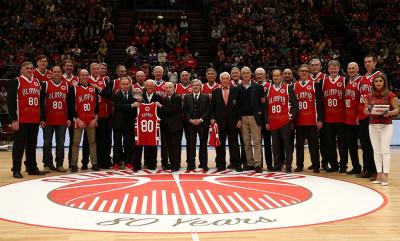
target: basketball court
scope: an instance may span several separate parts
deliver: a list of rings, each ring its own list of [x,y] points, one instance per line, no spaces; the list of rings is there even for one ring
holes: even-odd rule
[[[206,172],[198,169],[194,172],[187,173],[183,167],[180,173],[145,170],[134,172],[129,170],[69,173],[62,175],[54,172],[42,177],[24,175],[24,179],[20,182],[13,178],[10,171],[11,152],[0,152],[0,197],[1,203],[0,220],[1,240],[111,240],[290,240],[398,240],[400,236],[398,225],[400,221],[400,199],[399,182],[400,165],[397,161],[400,157],[400,149],[392,149],[392,169],[389,180],[389,186],[374,185],[366,179],[359,179],[350,175],[335,173],[325,173],[315,174],[310,171],[299,173],[264,172],[260,175],[252,171],[240,173],[229,170],[217,173],[214,168]],[[209,149],[210,168],[214,166],[214,150]],[[41,164],[41,149],[36,153]]]

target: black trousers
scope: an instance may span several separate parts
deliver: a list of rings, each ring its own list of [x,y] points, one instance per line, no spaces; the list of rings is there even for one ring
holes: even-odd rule
[[[167,136],[166,140],[167,150],[169,161],[171,168],[179,168],[179,164],[180,156],[179,157],[181,147],[182,135],[182,129],[173,132],[167,131]]]
[[[113,128],[111,128],[113,125],[113,121],[112,116],[109,116],[107,119],[107,128],[106,141],[107,145],[105,146],[106,150],[105,150],[107,154],[106,155],[106,161],[107,163],[111,163],[113,159],[112,160],[111,153],[113,146],[112,148],[113,132]]]
[[[238,131],[240,144],[240,158],[242,165],[247,165],[247,160],[245,150],[244,143],[242,135],[240,131]]]
[[[128,164],[132,164],[132,157],[134,134],[134,128],[133,123],[127,123],[127,125],[118,128],[114,128],[114,134],[113,139],[114,137],[113,156],[113,164],[122,164],[120,163]]]
[[[168,128],[165,126],[161,126],[160,130],[161,134],[161,162],[162,166],[168,166],[169,162],[168,156],[169,158],[167,143],[168,133],[166,129]]]
[[[43,130],[44,143],[43,146],[43,160],[44,166],[50,166],[54,165],[53,163],[52,148],[52,143],[53,135],[55,132],[56,148],[56,154],[55,158],[56,166],[58,167],[63,166],[65,152],[64,154],[64,146],[66,130],[66,126],[64,125],[56,125],[58,126],[47,125]]]
[[[367,118],[363,120],[359,120],[359,137],[363,153],[363,171],[366,171],[370,173],[376,173],[376,168],[374,160],[373,150],[369,134],[369,118]]]
[[[84,131],[82,146],[82,165],[86,165],[87,166],[89,162],[89,145],[87,137],[86,131]],[[70,127],[68,129],[69,136],[70,138],[69,142],[68,159],[69,166],[71,166],[72,154],[72,150],[74,131],[74,123],[72,123]]]
[[[273,166],[272,159],[271,139],[271,132],[265,128],[265,124],[262,128],[262,136],[264,143],[264,153],[263,158],[265,158],[265,162],[267,167],[271,167]]]
[[[319,139],[319,149],[321,157],[321,163],[322,167],[326,167],[328,164],[326,144],[326,132],[325,125],[324,123],[321,129],[320,129],[318,137]]]
[[[106,118],[99,118],[97,122],[98,126],[96,129],[96,144],[98,148],[96,148],[97,154],[97,164],[102,168],[108,168],[112,165],[111,164],[110,160],[107,158],[108,154],[108,150],[107,146],[111,145],[111,143],[109,143],[107,138],[110,126],[109,128],[108,123],[108,119]]]
[[[36,156],[37,140],[39,125],[35,123],[19,123],[19,130],[14,132],[15,134],[12,152],[12,158],[13,164],[12,171],[21,171],[22,159],[25,150],[26,159],[25,164],[28,171],[37,168]]]
[[[195,167],[196,150],[197,134],[199,137],[200,142],[199,155],[199,159],[201,167],[208,167],[207,141],[208,139],[208,126],[201,124],[196,126],[191,124],[188,125],[189,135],[189,140],[187,144],[188,144],[189,150],[189,156],[187,162],[188,166]]]
[[[284,164],[287,169],[290,169],[292,165],[293,157],[292,152],[293,154],[293,143],[291,135],[292,131],[291,127],[291,123],[288,123],[288,124],[281,128],[276,130],[272,130],[271,132],[272,138],[272,149],[274,160],[274,167],[278,167],[279,169]],[[285,158],[281,157],[283,151],[285,154]],[[284,159],[284,163],[282,162]]]
[[[142,163],[142,155],[144,152],[144,167],[150,169],[156,169],[157,163],[157,146],[142,146],[134,145],[133,148],[133,165],[135,169],[141,169]]]
[[[309,125],[307,126],[296,126],[296,166],[302,168],[304,167],[304,146],[305,140],[307,137],[311,162],[315,170],[320,168],[319,152],[318,137],[318,133],[317,126],[315,125]]]
[[[231,163],[234,168],[238,167],[236,166],[241,166],[240,154],[239,149],[238,138],[238,129],[234,126],[228,126],[227,128],[219,130],[219,137],[221,144],[219,147],[216,147],[216,167],[219,168],[226,168],[226,149],[225,145],[227,136],[228,136],[228,142],[230,158]]]
[[[327,162],[330,164],[331,168],[335,169],[339,167],[345,169],[347,168],[347,152],[345,136],[345,125],[342,123],[330,123],[324,122],[324,131],[326,154]],[[338,145],[340,159],[340,163],[338,163],[337,156],[338,158],[336,149],[337,143]]]
[[[190,125],[189,123],[185,123],[184,126],[184,134],[186,141],[186,162],[188,162],[189,158],[189,140],[190,128],[189,130]],[[179,157],[180,155],[179,163],[180,165],[182,158],[181,153],[181,149],[180,152]]]
[[[345,129],[346,147],[346,153],[348,152],[350,155],[351,160],[353,168],[357,170],[361,170],[361,166],[359,162],[358,149],[357,143],[358,137],[359,127],[356,125],[345,125]],[[346,158],[345,162],[348,163],[348,158]]]

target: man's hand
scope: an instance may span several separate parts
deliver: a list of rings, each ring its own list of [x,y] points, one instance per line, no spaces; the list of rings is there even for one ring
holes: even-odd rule
[[[67,120],[67,127],[69,128],[70,127],[72,123],[71,120]]]
[[[17,131],[19,130],[19,122],[16,120],[14,120],[14,122],[13,120],[11,124],[12,130]]]
[[[97,127],[97,119],[96,118],[94,119],[89,123],[89,127],[93,128]]]
[[[321,129],[323,125],[322,121],[318,121],[317,124],[317,129],[320,130],[321,130]]]
[[[45,121],[41,121],[40,124],[40,125],[42,129],[45,128],[46,124],[46,122]]]
[[[141,105],[140,104],[139,102],[135,102],[131,104],[131,107],[133,108],[137,108]]]
[[[239,128],[241,128],[241,121],[240,119],[237,123],[236,127]]]
[[[80,127],[82,129],[86,127],[86,125],[83,121],[78,118],[75,120],[75,121],[79,129]]]
[[[157,107],[161,108],[162,107],[161,102],[160,104],[157,100],[157,102],[155,102],[157,106]]]
[[[265,125],[267,130],[270,130],[270,126],[271,125],[267,124]]]

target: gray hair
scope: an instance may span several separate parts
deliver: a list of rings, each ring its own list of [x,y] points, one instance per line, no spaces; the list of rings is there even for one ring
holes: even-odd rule
[[[229,77],[230,79],[230,74],[227,72],[222,72],[219,77],[221,80],[222,75],[223,77],[224,75]]]

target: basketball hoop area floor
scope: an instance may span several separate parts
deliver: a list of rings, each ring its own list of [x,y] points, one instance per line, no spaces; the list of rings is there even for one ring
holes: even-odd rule
[[[9,241],[53,241],[58,240],[73,241],[104,240],[111,241],[134,240],[274,240],[321,240],[326,241],[349,240],[400,241],[400,149],[392,149],[392,168],[389,179],[389,186],[373,184],[366,179],[356,178],[352,175],[323,172],[315,174],[308,170],[298,173],[263,172],[261,175],[251,171],[240,173],[230,170],[223,172],[215,172],[215,151],[209,149],[209,171],[205,172],[197,168],[195,172],[185,172],[185,162],[180,173],[145,170],[134,172],[127,169],[118,171],[108,170],[60,174],[55,172],[39,177],[29,176],[23,172],[24,180],[13,179],[10,171],[11,163],[11,152],[0,152],[0,240]],[[37,155],[39,165],[41,166],[42,153],[39,149]],[[310,165],[308,154],[306,149],[305,168]],[[181,156],[185,156],[184,149]]]

